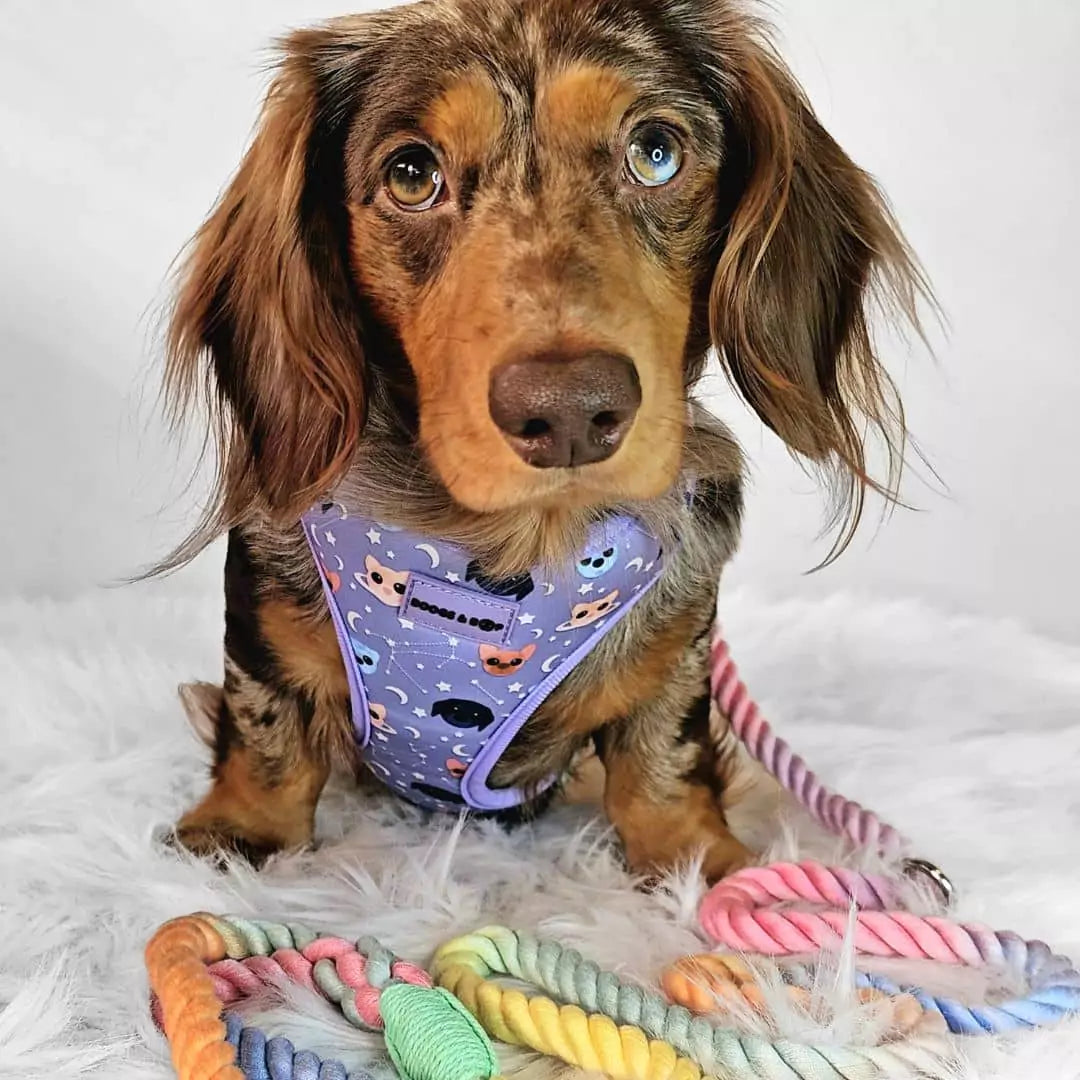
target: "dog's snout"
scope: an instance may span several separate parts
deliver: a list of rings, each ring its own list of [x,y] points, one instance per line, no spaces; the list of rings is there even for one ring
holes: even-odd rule
[[[490,415],[516,453],[528,464],[538,468],[577,467],[605,460],[613,455],[625,439],[641,403],[641,388],[634,364],[624,356],[599,351],[571,356],[545,355],[506,363],[492,374],[489,392]]]

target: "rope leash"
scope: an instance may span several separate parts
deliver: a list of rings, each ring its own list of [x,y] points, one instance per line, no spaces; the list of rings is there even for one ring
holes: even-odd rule
[[[719,1026],[588,961],[576,951],[501,927],[491,927],[446,943],[436,953],[431,970],[438,983],[455,993],[495,1039],[555,1056],[572,1065],[634,1080],[695,1080],[702,1076],[772,1080],[848,1080],[903,1075],[939,1064],[948,1048],[944,1039],[934,1036],[867,1047],[814,1046],[785,1039],[772,1041]],[[553,997],[503,989],[494,979],[506,975],[547,991]]]
[[[768,1002],[755,973],[740,956],[733,954],[712,953],[684,957],[662,973],[661,985],[669,1000],[699,1014],[726,1010],[730,1006],[743,1004],[765,1018],[769,1016]],[[940,1011],[927,1007],[923,1001],[892,984],[888,988],[861,981],[857,983],[856,999],[863,1005],[877,1005],[886,1010],[890,1027],[898,1033],[907,1035],[922,1032],[940,1033],[945,1027]],[[814,1007],[814,972],[806,966],[792,965],[791,970],[781,969],[788,998],[801,1012],[810,1013]]]
[[[1068,958],[1054,954],[1044,942],[1023,940],[1018,934],[932,916],[922,916],[897,909],[898,888],[886,878],[808,862],[800,864],[782,863],[740,871],[711,888],[698,910],[704,932],[723,947],[775,958],[840,948],[849,929],[851,906],[856,908],[853,945],[858,954],[876,957],[926,959],[953,965],[1001,967],[1026,980],[1031,990],[1025,997],[997,1004],[969,1005],[863,971],[857,972],[857,986],[890,994],[911,995],[925,1011],[940,1014],[953,1034],[998,1034],[1049,1024],[1080,1011],[1080,973]],[[828,830],[891,858],[909,851],[909,840],[870,811],[829,791],[783,740],[775,736],[739,676],[726,642],[719,638],[714,642],[712,686],[715,700],[750,753]],[[948,904],[954,889],[946,875],[927,861],[908,858],[903,862],[906,872],[923,874],[937,886]],[[802,901],[825,906],[822,911],[777,910],[775,905]],[[812,980],[812,969],[795,967],[805,988]]]
[[[489,1040],[476,1021],[449,992],[434,987],[428,973],[397,958],[372,938],[363,938],[354,946],[340,938],[320,937],[305,927],[199,913],[166,923],[148,943],[145,956],[151,989],[157,1001],[153,1011],[169,1042],[173,1064],[180,1080],[339,1080],[347,1075],[339,1062],[321,1062],[314,1054],[296,1052],[288,1040],[268,1040],[258,1029],[246,1028],[234,1017],[223,1018],[226,1002],[235,1002],[264,988],[292,981],[318,992],[336,1005],[355,1027],[383,1034],[391,1060],[405,1080],[494,1080],[498,1064]]]
[[[713,643],[711,685],[713,697],[734,732],[754,759],[788,791],[792,794],[817,822],[834,835],[849,838],[858,848],[874,850],[887,859],[897,859],[911,847],[907,838],[861,805],[829,790],[803,760],[784,740],[775,734],[741,679],[726,640],[718,636]]]

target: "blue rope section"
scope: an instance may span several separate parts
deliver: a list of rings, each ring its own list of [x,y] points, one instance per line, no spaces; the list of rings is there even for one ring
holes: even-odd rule
[[[874,989],[889,995],[907,994],[915,998],[925,1010],[942,1014],[951,1033],[961,1035],[1004,1034],[1048,1025],[1080,1013],[1080,973],[1069,958],[1054,953],[1044,942],[1036,941],[1028,942],[1015,933],[1005,931],[996,933],[1002,964],[1025,978],[1030,989],[1026,996],[996,1004],[969,1005],[944,995],[934,995],[920,986],[895,982],[886,976],[861,970],[856,972],[856,987]],[[814,983],[814,969],[805,965],[784,965],[784,980],[807,990]]]
[[[224,1017],[226,1028],[226,1040],[237,1049],[237,1064],[247,1080],[375,1080],[365,1069],[349,1074],[340,1062],[322,1060],[310,1051],[296,1051],[289,1039],[282,1037],[268,1038],[258,1028],[244,1027],[242,1019],[235,1014],[227,1013]]]

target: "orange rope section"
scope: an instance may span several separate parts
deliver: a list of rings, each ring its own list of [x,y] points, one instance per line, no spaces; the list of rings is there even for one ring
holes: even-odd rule
[[[151,987],[160,1004],[163,1030],[169,1042],[172,1062],[180,1080],[246,1080],[236,1064],[236,1049],[226,1041],[226,1028],[221,1016],[221,1005],[205,966],[224,959],[227,954],[226,943],[206,914],[195,914],[166,922],[145,947],[145,960]]]
[[[699,1014],[722,1011],[725,1004],[741,1002],[763,1015],[770,1016],[770,1009],[754,972],[742,959],[732,954],[702,954],[684,957],[663,972],[661,983],[664,991],[671,1001]],[[876,1002],[889,1007],[893,1024],[899,1033],[911,1033],[939,1026],[930,1022],[920,1003],[910,993],[892,997],[873,989],[861,989],[856,992],[860,1003]],[[795,1005],[809,1013],[812,1008],[812,994],[804,988],[788,985],[786,992]],[[930,1021],[940,1020],[935,1016]]]

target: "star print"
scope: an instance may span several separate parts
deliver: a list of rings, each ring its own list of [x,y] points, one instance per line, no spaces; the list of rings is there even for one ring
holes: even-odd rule
[[[417,667],[418,670],[424,670],[426,666],[422,663],[417,663],[416,667]]]
[[[332,546],[336,546],[337,540],[336,536],[334,535],[332,531],[328,530],[325,535],[327,542],[331,544]]]
[[[594,586],[591,584],[583,584],[578,590],[578,594],[584,596],[589,594],[593,592]]]
[[[510,685],[508,690],[512,693],[520,693],[523,688],[523,684],[519,682]]]
[[[428,715],[425,710],[421,708],[416,708],[412,710],[414,716],[418,718],[424,718]]]
[[[459,639],[452,637],[448,637],[448,643],[450,647],[457,647],[460,643]]]
[[[414,630],[415,626],[414,622],[405,618],[399,618],[399,623],[402,629],[407,630]]]
[[[396,560],[396,554],[390,550],[386,550],[386,557],[390,560]]]
[[[386,639],[386,644],[392,649],[397,646],[397,641],[390,639]]]
[[[448,581],[456,584],[460,582],[460,575],[454,572],[448,572],[444,575]]]
[[[535,621],[535,616],[529,612],[520,616],[518,620],[519,624],[524,625],[532,625]]]
[[[367,537],[372,544],[381,544],[381,533],[373,528],[366,533]]]
[[[441,692],[450,692],[452,688],[451,684],[444,682],[440,682],[436,684],[436,688]]]

